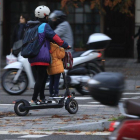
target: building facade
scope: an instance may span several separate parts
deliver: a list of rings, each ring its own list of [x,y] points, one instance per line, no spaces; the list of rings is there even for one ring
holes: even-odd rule
[[[2,27],[3,19],[3,0],[0,0],[0,57],[2,53],[2,47],[3,41],[2,43],[3,39]]]
[[[91,10],[90,7],[90,1],[86,0],[84,4],[82,4],[78,3],[78,8],[70,7],[69,6],[68,12],[69,10],[68,18],[67,18],[72,27],[74,39],[74,48],[84,48],[86,45],[89,36],[93,33],[97,33],[102,32],[106,34],[112,38],[112,42],[108,48],[105,52],[105,56],[110,57],[126,57],[130,58],[134,57],[135,52],[134,41],[130,39],[133,34],[135,29],[137,32],[137,25],[138,27],[137,21],[138,23],[140,19],[137,19],[138,17],[137,12],[139,8],[136,7],[136,29],[135,28],[135,18],[129,18],[124,15],[117,14],[112,12],[108,12],[104,17],[101,17],[97,9]],[[0,0],[0,33],[0,40],[1,40],[0,44],[2,55],[6,55],[10,53],[10,39],[14,28],[17,23],[18,23],[20,14],[25,13],[29,15],[32,20],[34,17],[34,9],[39,5],[46,5],[51,8],[49,9],[52,11],[57,9],[61,9],[61,5],[60,0]],[[137,3],[139,1],[138,0],[135,2]]]
[[[135,35],[137,33],[140,26],[140,0],[136,0],[135,7]],[[134,42],[134,56],[136,59],[137,55],[137,44],[136,46],[137,42],[137,37]]]

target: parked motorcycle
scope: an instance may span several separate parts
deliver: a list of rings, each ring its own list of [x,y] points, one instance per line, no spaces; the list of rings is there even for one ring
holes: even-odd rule
[[[136,98],[123,100],[121,99],[124,88],[124,77],[123,75],[119,73],[109,72],[103,72],[94,76],[94,79],[90,79],[88,82],[88,87],[91,95],[94,99],[98,101],[102,104],[114,107],[119,106],[119,109],[121,113],[124,117],[120,120],[115,122],[111,122],[110,126],[109,131],[112,132],[110,136],[109,135],[108,140],[140,140],[140,99],[138,99]]]
[[[114,122],[113,121],[110,125],[109,131],[112,132],[110,136],[109,135],[108,140],[140,140],[140,110],[139,112],[140,108],[140,99],[128,99],[123,102],[121,102],[119,103],[119,107],[120,111],[124,117],[124,118],[118,121]]]
[[[89,92],[87,88],[87,81],[96,74],[100,72],[105,71],[104,70],[103,66],[98,63],[98,61],[102,61],[101,56],[102,55],[100,52],[105,50],[105,49],[109,44],[111,40],[109,37],[101,33],[95,33],[97,34],[92,34],[89,38],[87,45],[87,51],[75,52],[73,52],[73,68],[69,70],[65,70],[65,74],[67,75],[67,79],[69,82],[69,87],[74,88],[80,93],[83,95],[85,95],[89,94]],[[8,94],[13,95],[19,95],[23,93],[27,88],[34,88],[34,85],[35,81],[32,72],[31,67],[28,61],[28,59],[23,58],[20,54],[18,57],[18,61],[8,65],[3,68],[6,70],[2,77],[2,79],[1,83],[3,88]],[[61,76],[59,84],[59,89],[64,89],[64,80],[62,76]],[[49,85],[49,81],[48,80],[46,84],[46,88],[47,90]]]

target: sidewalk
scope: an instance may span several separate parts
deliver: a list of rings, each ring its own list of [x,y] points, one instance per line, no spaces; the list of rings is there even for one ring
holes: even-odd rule
[[[99,106],[95,107],[91,106],[84,106],[80,105],[77,114],[70,114],[66,111],[64,107],[60,109],[50,109],[34,110],[30,111],[28,115],[23,117],[17,116],[15,115],[14,110],[13,111],[14,107],[13,105],[3,105],[5,106],[0,106],[0,110],[4,113],[0,113],[0,134],[2,132],[1,131],[11,133],[20,132],[20,131],[24,132],[29,133],[36,131],[40,131],[44,132],[51,131],[59,131],[57,132],[66,131],[106,131],[109,126],[110,122],[108,122],[109,119],[120,115],[118,108],[111,108],[107,106]]]
[[[117,59],[107,58],[105,62],[105,71],[118,72],[120,72],[124,74],[126,79],[126,85],[125,92],[140,92],[140,88],[136,88],[136,86],[140,86],[140,63],[135,63],[136,59]]]

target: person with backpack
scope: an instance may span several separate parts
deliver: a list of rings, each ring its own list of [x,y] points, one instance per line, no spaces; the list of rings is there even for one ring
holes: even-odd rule
[[[31,102],[31,104],[40,104],[47,103],[47,100],[45,99],[44,90],[46,82],[48,76],[47,71],[46,71],[51,62],[50,49],[50,41],[53,41],[60,46],[66,49],[71,47],[64,41],[53,31],[48,23],[47,24],[48,17],[50,13],[50,9],[46,6],[42,5],[43,6],[38,6],[35,10],[35,16],[37,20],[35,21],[29,21],[27,31],[25,32],[25,36],[23,40],[23,47],[21,53],[22,56],[28,58],[29,62],[33,68],[34,67],[35,67],[37,75],[35,76],[37,77],[35,82],[34,91]],[[37,99],[39,94],[40,94],[40,100]],[[36,31],[33,30],[36,29]],[[37,30],[37,35],[36,33]]]
[[[51,65],[49,65],[47,69],[48,75],[50,75],[50,86],[49,84],[50,97],[58,97],[59,91],[59,82],[61,73],[65,71],[64,70],[62,59],[64,58],[65,54],[65,50],[63,48],[58,46],[57,44],[51,43],[50,45],[51,49],[50,51],[52,59],[52,61]]]

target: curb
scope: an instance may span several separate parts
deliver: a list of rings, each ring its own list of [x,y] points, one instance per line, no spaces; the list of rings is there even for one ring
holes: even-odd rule
[[[50,132],[46,131],[21,131],[23,132],[19,131],[0,131],[0,136],[2,134],[3,135],[7,134],[16,135],[20,135],[18,134],[23,135],[55,135],[53,134],[58,135],[110,135],[110,132],[106,131],[105,132],[101,132],[97,131],[99,132],[89,131],[60,131],[62,132],[56,131],[48,131]]]
[[[111,122],[106,119],[107,120],[101,120],[97,122],[84,123],[76,125],[70,125],[62,127],[50,129],[52,130],[50,131],[54,130],[61,131],[59,130],[68,131],[77,131],[75,130],[82,131],[104,131],[109,129],[109,126]]]

